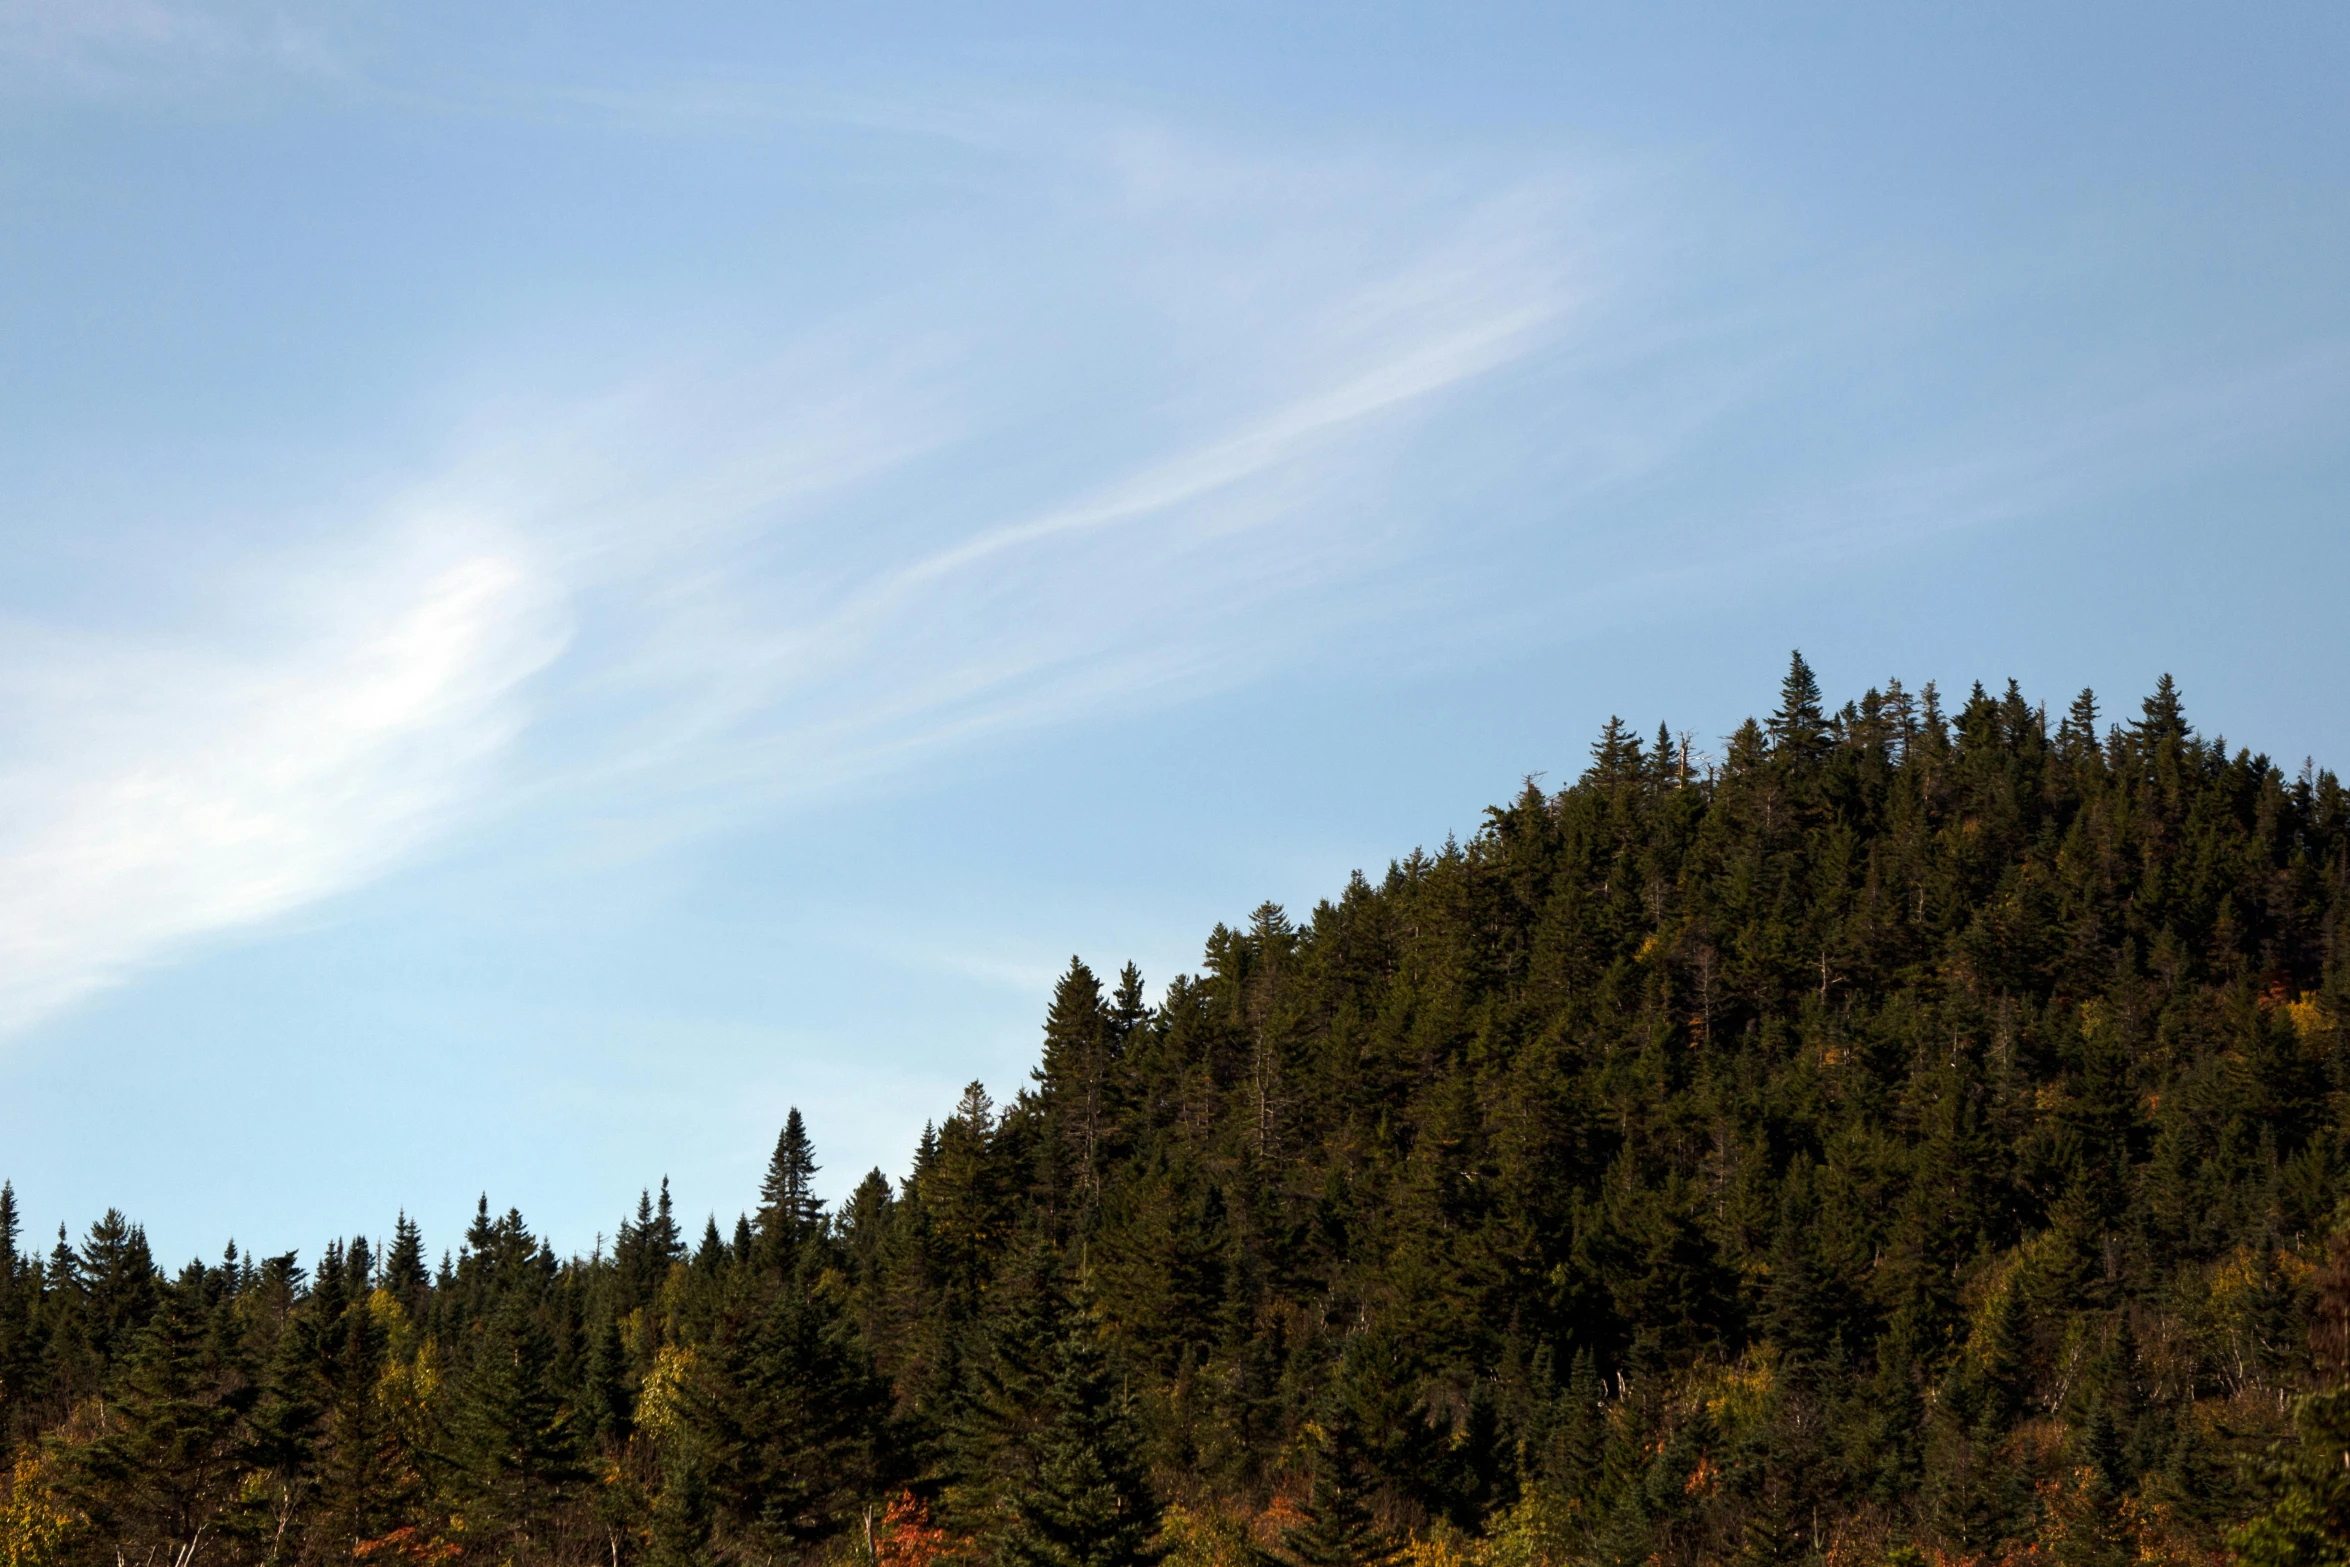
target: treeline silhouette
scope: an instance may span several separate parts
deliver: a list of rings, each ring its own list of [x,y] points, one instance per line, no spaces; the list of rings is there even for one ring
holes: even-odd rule
[[[2350,800],[2331,773],[2281,768],[2192,732],[2168,677],[2129,723],[2105,728],[2088,692],[2055,721],[2013,687],[1943,706],[1894,682],[1832,712],[1799,656],[1770,719],[1741,726],[1716,759],[1610,721],[1572,787],[1526,787],[1471,838],[1358,877],[1300,925],[1268,903],[1150,1003],[1131,965],[1107,984],[1075,961],[1052,995],[1034,1080],[1001,1106],[975,1083],[925,1136],[904,1180],[874,1172],[828,1208],[808,1130],[792,1112],[754,1211],[692,1239],[649,1191],[606,1254],[567,1259],[486,1199],[452,1259],[402,1217],[388,1239],[158,1271],[138,1228],[116,1212],[40,1256],[0,1187],[0,1414],[10,1452],[0,1562],[839,1562],[891,1567],[1251,1567],[1562,1567],[1569,1563],[2350,1561],[2350,1262],[2330,1250],[2350,1213]]]

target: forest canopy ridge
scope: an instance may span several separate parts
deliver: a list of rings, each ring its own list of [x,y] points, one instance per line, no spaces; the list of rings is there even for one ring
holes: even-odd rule
[[[2350,1141],[2350,803],[2332,771],[2278,765],[2194,732],[2170,677],[2119,723],[2085,690],[2057,716],[2019,692],[1882,686],[1832,709],[1798,654],[1774,710],[1701,755],[1686,736],[1607,721],[1575,782],[1548,794],[1532,778],[1469,837],[1353,878],[1300,923],[1274,903],[1209,934],[1201,966],[1148,1004],[1143,975],[1072,962],[1051,995],[1032,1079],[1000,1105],[976,1082],[926,1130],[909,1171],[822,1202],[813,1132],[792,1110],[753,1207],[690,1238],[663,1183],[622,1220],[612,1249],[567,1259],[485,1197],[461,1245],[434,1264],[414,1223],[292,1254],[157,1269],[138,1226],[114,1211],[42,1255],[0,1186],[0,1418],[10,1456],[0,1560],[415,1561],[783,1561],[1086,1567],[1613,1562],[2350,1560]]]

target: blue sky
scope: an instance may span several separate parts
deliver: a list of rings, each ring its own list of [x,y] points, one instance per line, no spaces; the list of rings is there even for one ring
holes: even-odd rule
[[[1717,737],[1768,702],[1796,644],[1840,697],[1884,678],[2004,681],[2059,704],[2088,684],[2118,717],[2170,670],[2203,729],[2290,761],[2349,762],[2350,19],[2337,8],[1743,7],[906,8],[791,17],[783,7],[204,5],[167,0],[0,0],[0,1163],[36,1227],[127,1209],[171,1256],[383,1233],[403,1206],[448,1245],[482,1190],[582,1250],[665,1172],[691,1221],[745,1206],[787,1105],[807,1111],[833,1191],[909,1150],[970,1077],[1010,1094],[1031,1062],[1048,986],[1072,952],[1163,981],[1265,897],[1305,911],[1348,873],[1460,832],[1529,772],[1564,780],[1608,714]]]

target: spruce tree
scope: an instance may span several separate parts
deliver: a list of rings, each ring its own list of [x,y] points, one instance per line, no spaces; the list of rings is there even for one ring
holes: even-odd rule
[[[311,1514],[320,1486],[317,1459],[324,1418],[325,1354],[315,1312],[293,1309],[291,1256],[282,1255],[265,1263],[255,1293],[256,1303],[286,1310],[260,1377],[258,1395],[248,1423],[245,1450],[247,1496],[256,1531],[280,1543],[300,1539],[300,1525]]]
[[[412,1317],[421,1315],[430,1284],[420,1229],[402,1210],[396,1221],[393,1244],[384,1257],[382,1282]]]
[[[118,1209],[111,1208],[88,1229],[76,1270],[89,1345],[102,1371],[128,1352],[137,1333],[156,1304],[158,1292],[155,1269],[143,1230],[129,1221]]]
[[[682,1409],[695,1479],[724,1535],[764,1554],[794,1552],[837,1533],[883,1478],[878,1418],[888,1396],[836,1299],[820,1285],[816,1269],[804,1262],[788,1276],[739,1275],[684,1391]]]
[[[20,1222],[12,1185],[0,1180],[0,1455],[4,1455],[13,1443],[20,1410],[25,1407],[37,1354],[33,1338],[34,1310],[38,1301],[38,1265],[17,1253]]]
[[[706,1279],[714,1277],[722,1271],[731,1259],[727,1245],[721,1236],[713,1214],[706,1216],[705,1230],[692,1259],[692,1265],[697,1275]]]
[[[628,1381],[627,1354],[617,1320],[607,1314],[596,1323],[590,1332],[588,1353],[582,1377],[579,1407],[584,1435],[609,1446],[625,1442],[634,1424],[634,1405]]]
[[[1639,738],[1619,716],[1611,715],[1605,722],[1599,735],[1590,748],[1593,775],[1596,782],[1609,785],[1625,781],[1635,775],[1641,760]]]
[[[318,1531],[340,1552],[350,1552],[403,1524],[415,1499],[416,1475],[379,1391],[388,1335],[364,1296],[340,1305],[314,1297],[313,1305],[321,1308],[318,1378],[322,1386],[322,1415],[316,1459],[323,1514]]]
[[[814,1191],[813,1180],[819,1169],[800,1111],[793,1106],[788,1112],[761,1187],[755,1230],[769,1258],[782,1261],[805,1239],[814,1233],[822,1221],[823,1204]]]
[[[687,1253],[681,1230],[675,1219],[668,1178],[665,1174],[661,1180],[653,1224],[645,1237],[647,1253],[657,1276],[665,1276],[669,1268],[686,1259]]]
[[[519,1296],[508,1296],[476,1328],[469,1367],[457,1390],[452,1422],[459,1494],[466,1500],[467,1533],[485,1537],[498,1550],[520,1550],[542,1536],[558,1505],[586,1478],[572,1421],[550,1384],[552,1354],[545,1326]]]
[[[1111,1030],[1121,1056],[1128,1041],[1132,1040],[1149,1020],[1149,1010],[1145,997],[1144,977],[1136,965],[1129,961],[1121,969],[1117,985],[1110,1002],[1109,1015]]]
[[[2072,703],[2057,733],[2058,753],[2067,761],[2076,765],[2095,761],[2100,753],[2099,714],[2094,692],[2084,687]]]
[[[1827,741],[1827,724],[1821,705],[1821,691],[1815,675],[1799,651],[1792,653],[1789,669],[1782,683],[1780,703],[1767,725],[1774,752],[1799,759],[1816,757]]]
[[[255,1395],[240,1363],[220,1359],[221,1342],[213,1332],[203,1268],[192,1263],[175,1284],[161,1290],[153,1319],[142,1327],[127,1354],[125,1374],[96,1438],[67,1452],[67,1493],[123,1554],[160,1552],[168,1559],[189,1560],[205,1537],[230,1525],[239,1499],[238,1422]]]
[[[939,1428],[934,1466],[943,1484],[939,1498],[942,1521],[954,1531],[979,1539],[999,1536],[1016,1516],[1017,1498],[1036,1483],[1038,1434],[1050,1416],[1049,1389],[1056,1335],[1064,1311],[1057,1258],[1043,1246],[1029,1249],[996,1285],[987,1314],[950,1342],[952,1379],[942,1390],[933,1415]]]
[[[2190,733],[2184,714],[2183,703],[2172,676],[2166,672],[2160,676],[2155,691],[2142,703],[2142,718],[2131,725],[2132,735],[2143,751],[2150,754],[2165,742],[2182,742]]]
[[[1047,1420],[1037,1435],[1033,1483],[1016,1495],[1014,1520],[997,1536],[995,1556],[1008,1567],[1143,1567],[1156,1560],[1160,1511],[1145,1475],[1138,1418],[1122,1380],[1113,1374],[1094,1324],[1080,1302],[1070,1302],[1055,1337],[1052,1377],[1046,1393]]]
[[[980,1082],[968,1084],[954,1112],[936,1131],[919,1184],[923,1212],[929,1223],[931,1256],[950,1324],[965,1320],[977,1307],[983,1290],[1011,1237],[1011,1225],[1017,1193],[1012,1164],[1003,1157],[1001,1126],[992,1101]]]
[[[1112,1110],[1113,1023],[1097,979],[1088,966],[1075,956],[1055,987],[1046,1019],[1041,1060],[1033,1072],[1057,1148],[1056,1170],[1066,1170],[1067,1190],[1076,1203],[1088,1208],[1098,1200],[1104,1140]]]
[[[673,1266],[686,1259],[686,1251],[675,1218],[666,1176],[661,1181],[657,1202],[650,1189],[642,1190],[633,1220],[623,1219],[614,1246],[615,1269],[623,1310],[633,1309],[653,1301]]]
[[[1283,1531],[1279,1555],[1297,1567],[1364,1567],[1388,1559],[1394,1548],[1376,1523],[1370,1503],[1371,1484],[1361,1442],[1352,1424],[1343,1418],[1322,1420],[1312,1430],[1310,1483],[1300,1522]]]

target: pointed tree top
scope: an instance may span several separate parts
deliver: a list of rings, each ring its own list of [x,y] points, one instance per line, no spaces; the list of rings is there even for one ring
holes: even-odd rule
[[[2184,739],[2190,731],[2184,715],[2182,700],[2172,676],[2167,672],[2160,676],[2155,692],[2142,703],[2143,719],[2132,727],[2140,739],[2149,746],[2167,739]]]
[[[821,1222],[823,1204],[814,1194],[813,1179],[819,1170],[800,1110],[790,1107],[761,1187],[755,1230],[776,1246],[797,1241]]]
[[[1634,729],[1617,715],[1610,715],[1590,748],[1592,763],[1585,778],[1605,783],[1620,783],[1638,778],[1644,773],[1647,761],[1642,739]]]
[[[1826,723],[1821,704],[1821,692],[1816,676],[1799,651],[1792,651],[1789,669],[1782,683],[1781,700],[1768,725],[1775,749],[1803,754],[1816,750],[1825,736]]]

